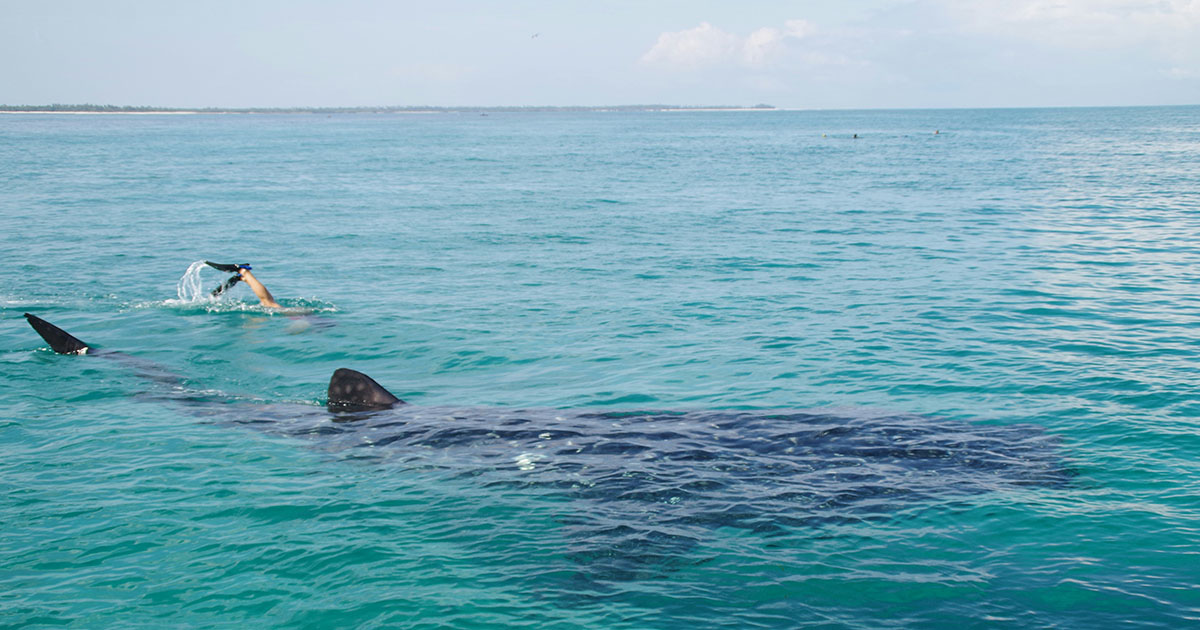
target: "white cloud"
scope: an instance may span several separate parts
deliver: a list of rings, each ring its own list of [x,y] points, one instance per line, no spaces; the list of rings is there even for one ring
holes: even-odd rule
[[[662,33],[653,47],[641,57],[641,62],[654,66],[692,69],[713,66],[738,66],[756,68],[768,65],[783,53],[789,40],[797,40],[811,35],[815,30],[812,24],[803,20],[788,20],[782,29],[774,27],[762,27],[743,37],[726,32],[705,22],[694,28],[681,31]]]
[[[793,19],[785,21],[785,29],[787,36],[798,39],[804,38],[809,36],[816,32],[815,25],[805,20],[797,19]]]
[[[857,19],[840,21],[828,15],[820,30],[806,20],[786,20],[730,33],[707,21],[691,29],[662,33],[640,60],[645,68],[674,71],[673,76],[653,72],[650,80],[673,88],[707,86],[717,96],[698,100],[731,101],[730,93],[743,100],[814,106],[945,106],[1195,103],[1200,68],[1200,0],[881,0],[875,7]]]
[[[1074,46],[1117,47],[1131,42],[1176,37],[1182,35],[1193,37],[1200,34],[1200,0],[978,0],[968,3],[939,0],[948,14],[955,16],[967,27],[977,31],[994,32]]]
[[[642,62],[654,65],[688,67],[695,67],[713,64],[728,60],[739,48],[738,38],[706,22],[692,29],[675,32],[665,32],[660,35],[656,43],[642,58]]]
[[[747,66],[762,66],[777,54],[784,36],[782,31],[775,28],[765,27],[752,32],[741,45],[741,59]]]
[[[1012,42],[1029,42],[1068,53],[1088,53],[1096,51],[1122,51],[1152,59],[1170,76],[1181,77],[1200,70],[1200,0],[976,0],[970,3],[962,3],[951,0],[934,0],[942,5],[947,14],[955,18],[964,31]]]

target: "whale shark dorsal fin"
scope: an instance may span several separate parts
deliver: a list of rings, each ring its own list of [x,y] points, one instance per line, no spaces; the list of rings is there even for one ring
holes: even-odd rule
[[[60,354],[86,354],[92,351],[89,345],[72,336],[56,326],[32,314],[26,313],[24,315],[29,323],[50,346],[53,351]]]
[[[343,410],[360,410],[385,409],[404,402],[392,394],[366,374],[346,368],[339,368],[333,374],[329,382],[327,406],[332,409]]]

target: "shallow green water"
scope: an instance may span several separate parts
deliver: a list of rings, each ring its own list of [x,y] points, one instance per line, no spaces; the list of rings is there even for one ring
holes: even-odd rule
[[[0,627],[680,627],[1186,627],[1200,620],[1200,403],[1200,108],[443,116],[0,116],[0,297],[7,324],[0,327]],[[1069,481],[891,502],[881,513],[759,530],[724,525],[687,530],[690,544],[667,553],[635,535],[614,539],[613,558],[654,557],[636,573],[611,575],[575,522],[608,504],[521,480],[549,464],[474,446],[354,449],[241,421],[320,416],[328,374],[341,365],[365,371],[416,408],[607,410],[818,410],[841,418],[917,414],[970,426],[1045,428]],[[281,302],[313,313],[302,318],[261,311],[243,286],[221,303],[183,303],[175,286],[191,262],[249,262]],[[37,313],[90,343],[153,362],[186,380],[177,390],[146,380],[121,362],[53,355],[19,315]],[[604,516],[634,529],[668,507],[649,501]]]

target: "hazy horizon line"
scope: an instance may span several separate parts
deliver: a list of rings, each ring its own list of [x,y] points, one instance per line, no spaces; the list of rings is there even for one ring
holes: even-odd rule
[[[826,107],[780,107],[764,103],[753,105],[698,105],[649,103],[639,104],[591,105],[385,105],[363,106],[229,106],[183,107],[145,105],[124,105],[81,103],[50,103],[52,104],[22,105],[0,104],[0,113],[282,113],[373,113],[406,112],[410,113],[499,112],[609,111],[614,110],[641,111],[881,111],[944,110],[1031,109],[1089,109],[1198,107],[1200,103],[1141,105],[1005,105],[983,106],[940,106]]]

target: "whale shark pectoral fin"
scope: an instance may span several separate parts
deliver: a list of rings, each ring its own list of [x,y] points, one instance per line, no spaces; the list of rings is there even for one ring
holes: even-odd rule
[[[329,382],[327,406],[331,409],[342,410],[359,410],[386,409],[404,402],[392,394],[366,374],[345,368],[339,368],[333,374]]]
[[[53,351],[60,354],[87,354],[92,351],[89,345],[72,336],[56,326],[32,314],[26,313],[24,315],[29,323],[50,346]]]

